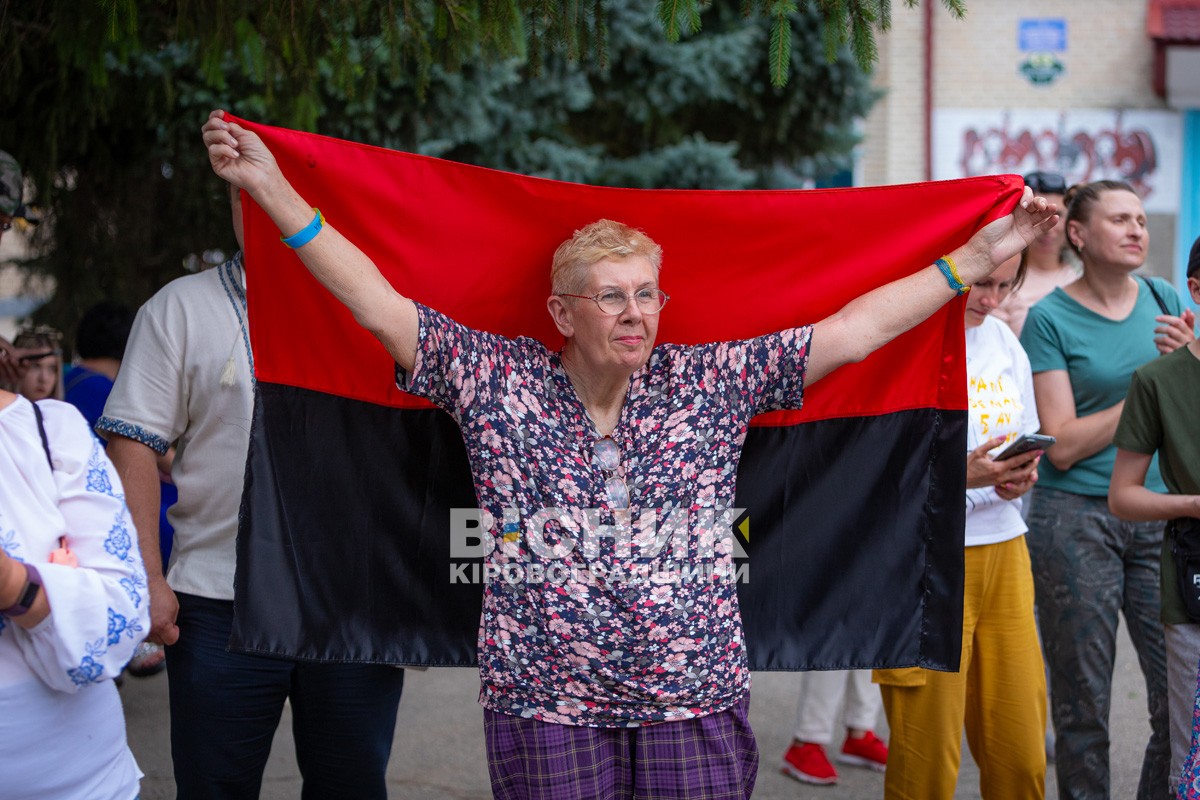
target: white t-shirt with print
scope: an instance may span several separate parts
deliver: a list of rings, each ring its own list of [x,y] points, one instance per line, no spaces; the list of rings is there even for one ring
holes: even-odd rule
[[[989,439],[1003,434],[1008,442],[1020,434],[1037,432],[1040,426],[1034,396],[1030,363],[1018,340],[1007,325],[992,317],[986,317],[980,325],[966,330],[966,343],[969,413],[968,436],[968,453]],[[1021,515],[1022,499],[1007,501],[1000,498],[993,487],[969,489],[966,494],[966,547],[996,543],[1022,535],[1027,529]]]

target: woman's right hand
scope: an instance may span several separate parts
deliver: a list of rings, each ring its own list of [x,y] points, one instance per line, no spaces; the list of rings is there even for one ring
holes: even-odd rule
[[[1164,355],[1180,347],[1188,345],[1195,337],[1194,329],[1195,321],[1195,314],[1189,309],[1185,309],[1180,316],[1168,315],[1160,315],[1156,317],[1155,340],[1156,346],[1160,353]]]
[[[17,348],[0,336],[0,388],[6,386],[15,387],[28,369],[28,363],[21,360],[23,356],[30,354],[32,350],[24,348]]]
[[[211,166],[216,174],[228,182],[254,195],[281,176],[276,160],[257,134],[224,119],[224,110],[213,110],[202,128],[203,140],[207,148]]]
[[[1036,469],[1042,450],[1036,450],[1001,461],[995,460],[988,452],[1003,443],[1006,437],[1000,436],[989,439],[968,454],[967,463],[967,489],[973,489],[1018,484],[1028,481]]]

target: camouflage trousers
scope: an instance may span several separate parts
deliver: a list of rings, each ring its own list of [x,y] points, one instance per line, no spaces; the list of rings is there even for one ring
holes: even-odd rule
[[[1060,800],[1106,800],[1110,797],[1109,722],[1118,619],[1122,611],[1146,682],[1151,735],[1145,751],[1137,800],[1160,800],[1170,796],[1170,752],[1168,726],[1166,660],[1163,628],[1160,622],[1160,554],[1163,532],[1162,522],[1126,522],[1109,513],[1106,497],[1090,497],[1041,487],[1034,489],[1027,537],[1033,568],[1038,617],[1050,679],[1051,714],[1056,733],[1056,772]]]

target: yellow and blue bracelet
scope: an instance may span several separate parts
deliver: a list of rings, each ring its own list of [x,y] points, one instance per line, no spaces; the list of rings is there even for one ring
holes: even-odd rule
[[[958,272],[955,264],[952,258],[947,255],[937,260],[935,264],[945,277],[949,285],[957,294],[961,295],[966,293],[970,290],[970,286],[965,285]]]
[[[311,222],[293,235],[286,237],[280,236],[281,242],[291,249],[297,249],[309,243],[320,232],[324,225],[324,218],[319,209],[313,208],[315,215]]]

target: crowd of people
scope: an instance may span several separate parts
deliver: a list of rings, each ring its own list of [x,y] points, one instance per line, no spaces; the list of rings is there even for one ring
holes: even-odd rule
[[[1183,600],[1189,589],[1180,543],[1200,515],[1200,430],[1195,413],[1198,365],[1194,315],[1167,281],[1133,274],[1145,264],[1150,237],[1141,200],[1129,184],[1105,180],[1068,188],[1061,176],[1037,171],[1025,182],[1065,206],[1065,224],[1045,232],[1016,257],[973,286],[965,307],[970,405],[963,648],[959,673],[941,673],[917,669],[876,671],[890,732],[884,788],[885,798],[953,798],[964,736],[979,768],[982,796],[1005,798],[1043,797],[1047,759],[1043,742],[1048,698],[1054,733],[1053,755],[1060,798],[1109,798],[1109,714],[1118,617],[1123,612],[1144,674],[1151,730],[1137,797],[1196,796],[1200,774],[1194,747],[1200,607],[1189,616]],[[781,765],[784,773],[811,783],[833,782],[823,759],[809,754],[800,769],[800,732]],[[1035,430],[1056,437],[1052,447],[1009,459],[996,458],[1006,441]],[[1200,239],[1187,262],[1188,291],[1200,303]],[[1160,475],[1157,452],[1167,459]]]
[[[927,268],[860,297],[829,318],[748,340],[685,348],[655,341],[667,296],[658,283],[662,249],[642,231],[605,219],[581,228],[554,253],[547,309],[565,342],[561,350],[470,329],[388,285],[372,261],[295,191],[260,138],[214,111],[202,130],[212,167],[229,185],[233,230],[242,244],[241,192],[253,197],[306,267],[392,355],[404,390],[431,400],[456,419],[467,445],[480,506],[502,519],[506,506],[632,509],[697,495],[701,481],[731,507],[741,443],[752,416],[799,405],[805,388],[846,363],[856,362],[964,294],[968,412],[962,658],[957,673],[902,669],[802,674],[796,728],[780,768],[808,784],[837,782],[827,753],[845,695],[840,762],[883,772],[883,797],[933,800],[954,797],[964,732],[987,798],[1044,797],[1047,715],[1056,734],[1053,756],[1060,798],[1108,798],[1109,707],[1118,615],[1124,613],[1146,681],[1151,728],[1137,797],[1200,797],[1200,600],[1186,582],[1200,570],[1200,430],[1194,410],[1200,375],[1193,316],[1169,282],[1134,274],[1145,265],[1149,238],[1142,201],[1129,185],[1105,180],[1068,188],[1058,174],[1032,173],[1018,207]],[[381,797],[405,671],[387,665],[312,663],[230,651],[237,521],[255,385],[241,250],[220,266],[169,283],[137,312],[105,302],[81,319],[72,362],[64,363],[63,335],[41,325],[0,343],[0,730],[21,758],[20,769],[4,776],[5,796],[135,798],[140,774],[125,738],[115,678],[167,668],[174,775],[179,798],[256,798],[284,702],[290,702],[304,797]],[[479,652],[484,735],[492,790],[496,798],[751,797],[760,754],[748,717],[749,677],[733,581],[672,586],[702,612],[681,622],[660,593],[620,602],[597,586],[485,588]],[[93,721],[106,742],[60,770],[48,766],[77,733],[76,720]],[[668,424],[676,446],[650,460],[634,430]],[[658,671],[663,636],[693,644],[677,653],[688,669]],[[1200,303],[1200,239],[1187,269],[1188,291]],[[1033,432],[1055,439],[1008,457],[1006,445]],[[557,466],[582,447],[590,467],[566,476]],[[537,386],[529,407],[505,402],[513,386]],[[602,663],[575,656],[589,643],[621,656]],[[11,188],[0,171],[0,215],[16,215]],[[583,608],[610,621],[602,629],[584,622]],[[874,735],[881,706],[890,741]],[[625,480],[634,467],[654,473]]]

